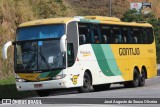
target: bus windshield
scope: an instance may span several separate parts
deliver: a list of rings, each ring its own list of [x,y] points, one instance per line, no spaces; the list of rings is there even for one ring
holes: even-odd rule
[[[26,28],[19,29],[19,31],[17,31],[17,36],[15,44],[15,71],[17,72],[21,72],[40,71],[50,70],[59,69],[63,69],[65,66],[65,55],[60,49],[60,38],[64,33],[64,26],[62,25],[48,25],[46,26],[39,26],[28,28],[30,27]]]
[[[48,38],[60,38],[63,34],[64,36],[65,30],[65,26],[62,24],[59,24],[55,25],[47,25],[35,26],[27,27],[19,28],[17,31],[16,41],[29,40],[41,39]]]

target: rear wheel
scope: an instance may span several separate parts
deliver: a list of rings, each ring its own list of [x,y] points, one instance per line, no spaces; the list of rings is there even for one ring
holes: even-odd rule
[[[50,90],[39,90],[35,92],[37,92],[37,93],[40,97],[49,96],[51,92]]]
[[[144,86],[145,84],[146,73],[145,73],[144,69],[142,69],[139,80],[139,86]]]
[[[90,75],[86,72],[85,72],[83,80],[83,86],[79,88],[78,87],[78,92],[82,93],[86,93],[90,91],[91,89],[91,85],[92,87],[91,83],[91,79]]]
[[[97,91],[101,91],[109,89],[111,84],[104,84],[100,85],[97,85],[93,86],[94,90]]]
[[[133,76],[133,80],[131,81],[125,82],[124,85],[126,87],[138,87],[139,85],[139,73],[136,68],[135,70],[134,68]]]

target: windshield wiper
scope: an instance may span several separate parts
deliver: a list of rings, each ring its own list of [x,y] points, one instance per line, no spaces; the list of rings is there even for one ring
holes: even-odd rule
[[[25,71],[30,70],[30,69],[33,65],[32,61],[33,63],[35,56],[36,58],[36,54],[34,52],[34,54],[31,58],[31,59],[28,63],[28,64],[25,69]]]
[[[50,71],[52,69],[50,65],[49,65],[41,51],[39,53],[41,57],[45,64],[49,69]]]

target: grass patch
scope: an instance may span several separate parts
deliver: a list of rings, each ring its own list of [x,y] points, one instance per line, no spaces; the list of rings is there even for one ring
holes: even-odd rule
[[[33,91],[24,91],[20,92],[22,91],[17,91],[15,82],[15,78],[14,77],[10,77],[4,80],[0,80],[0,99],[5,98],[14,98],[12,99],[17,98],[25,98],[34,96],[37,94]]]

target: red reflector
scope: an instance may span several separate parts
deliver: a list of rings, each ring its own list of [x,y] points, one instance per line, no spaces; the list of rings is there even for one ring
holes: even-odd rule
[[[78,57],[77,56],[77,61],[79,61]]]
[[[44,86],[41,84],[34,84],[34,88],[39,88]]]

